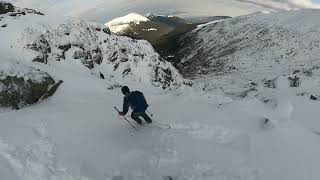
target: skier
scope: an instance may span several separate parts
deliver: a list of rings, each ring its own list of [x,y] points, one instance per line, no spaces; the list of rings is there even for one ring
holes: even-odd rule
[[[140,118],[142,116],[147,123],[152,123],[152,121],[150,117],[145,112],[149,105],[147,103],[143,94],[144,93],[142,93],[138,91],[130,92],[129,88],[126,86],[125,86],[121,88],[122,93],[126,96],[124,96],[123,105],[123,111],[118,114],[123,116],[126,115],[129,109],[130,106],[132,110],[131,118],[141,125],[142,124],[142,120]]]

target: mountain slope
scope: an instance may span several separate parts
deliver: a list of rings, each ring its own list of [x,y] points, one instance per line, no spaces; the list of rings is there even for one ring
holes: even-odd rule
[[[275,13],[264,14],[264,13],[239,17],[211,23],[199,27],[181,38],[179,44],[181,48],[177,50],[177,54],[175,58],[175,65],[183,75],[185,77],[195,79],[205,79],[206,88],[222,88],[225,92],[232,93],[239,92],[239,88],[243,90],[258,87],[283,75],[288,76],[295,75],[305,77],[314,70],[316,75],[317,67],[320,62],[318,56],[320,49],[320,33],[319,24],[316,20],[320,13],[318,10],[300,10],[296,11],[286,11]],[[228,83],[232,78],[235,83]]]

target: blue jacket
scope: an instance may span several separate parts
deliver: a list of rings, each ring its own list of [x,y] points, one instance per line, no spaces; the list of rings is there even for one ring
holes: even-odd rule
[[[133,91],[135,92],[130,92],[125,95],[123,102],[123,111],[122,111],[125,115],[128,111],[130,106],[132,108],[133,112],[145,112],[145,111],[148,107],[149,106],[146,101],[144,96],[143,93],[142,93],[138,91]]]

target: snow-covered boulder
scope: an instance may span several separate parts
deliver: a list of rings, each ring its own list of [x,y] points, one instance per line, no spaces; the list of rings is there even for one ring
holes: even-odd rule
[[[2,1],[0,1],[0,14],[5,14],[9,12],[14,11],[14,6],[10,3]]]
[[[0,62],[0,107],[7,108],[19,109],[27,105],[33,104],[39,101],[41,97],[45,95],[49,90],[51,86],[55,84],[54,79],[47,73],[36,69],[31,67],[27,67],[23,65],[17,63],[5,62]]]

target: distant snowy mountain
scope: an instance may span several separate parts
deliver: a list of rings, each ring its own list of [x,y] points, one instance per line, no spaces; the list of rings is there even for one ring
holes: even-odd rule
[[[159,47],[166,46],[173,41],[179,36],[193,29],[198,25],[202,23],[206,23],[215,20],[230,18],[226,16],[210,17],[196,17],[188,18],[187,21],[181,18],[174,16],[167,15],[147,14],[144,16],[133,13],[123,17],[117,18],[105,24],[114,33],[119,35],[126,36],[136,39],[143,39],[149,41],[160,53]]]
[[[110,28],[110,30],[114,33],[120,33],[120,34],[125,31],[129,28],[131,24],[137,25],[141,23],[141,22],[145,22],[150,21],[149,19],[139,14],[133,13],[132,13],[125,16],[114,19],[106,23],[105,25]]]

